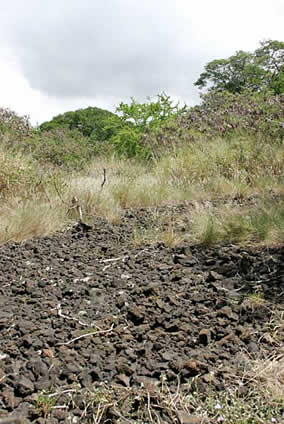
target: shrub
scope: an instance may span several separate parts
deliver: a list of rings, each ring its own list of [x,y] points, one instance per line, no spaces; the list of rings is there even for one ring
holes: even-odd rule
[[[5,135],[9,136],[5,138],[7,143],[10,147],[14,145],[25,137],[32,134],[32,127],[29,121],[28,116],[19,116],[13,111],[7,108],[0,108],[0,137],[2,142]]]
[[[283,140],[284,134],[284,126],[283,122],[284,116],[284,111],[283,107],[284,99],[284,95],[273,95],[270,91],[265,91],[258,93],[248,90],[239,94],[233,94],[229,92],[224,92],[212,91],[202,96],[202,103],[190,109],[186,117],[182,118],[181,125],[191,131],[197,131],[210,137],[216,135],[226,136],[238,132],[260,133],[267,138],[271,138]]]
[[[130,104],[126,104],[122,102],[116,110],[120,116],[122,125],[115,136],[111,137],[110,141],[113,145],[116,152],[120,155],[124,155],[127,157],[136,157],[144,159],[148,159],[153,155],[155,148],[158,147],[160,139],[159,135],[163,132],[163,129],[178,117],[183,115],[186,110],[186,106],[181,108],[178,103],[174,104],[170,97],[164,93],[157,95],[157,99],[153,100],[148,96],[148,103],[137,103],[133,97]]]
[[[81,133],[84,137],[88,137],[94,141],[102,141],[108,139],[114,135],[116,125],[119,121],[119,118],[111,112],[95,107],[88,107],[88,108],[67,112],[54,117],[51,121],[45,122],[40,125],[40,129],[42,132],[51,131],[58,129],[75,130]],[[112,120],[112,126],[108,125],[109,120]]]
[[[88,138],[83,136],[80,132],[57,128],[49,131],[36,132],[30,137],[25,138],[19,147],[21,151],[28,153],[42,164],[50,164],[70,169],[81,169],[96,153],[96,144],[92,144]]]

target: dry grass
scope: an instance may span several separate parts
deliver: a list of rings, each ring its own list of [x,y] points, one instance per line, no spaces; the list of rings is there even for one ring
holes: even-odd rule
[[[191,224],[186,233],[186,238],[192,242],[214,243],[223,240],[238,242],[246,242],[250,240],[268,243],[283,241],[284,228],[283,207],[283,185],[284,151],[283,146],[266,144],[252,138],[246,139],[240,137],[232,140],[216,139],[206,143],[201,141],[176,148],[151,165],[135,161],[113,158],[99,158],[79,173],[65,173],[56,168],[46,169],[28,157],[20,154],[12,154],[2,149],[0,153],[0,187],[2,202],[0,206],[0,218],[2,223],[0,231],[0,241],[18,240],[52,233],[63,226],[69,219],[68,211],[71,200],[75,195],[83,209],[83,218],[87,221],[89,216],[98,215],[115,224],[119,224],[123,208],[140,208],[179,204],[185,201],[196,201],[200,207],[190,211],[189,220]],[[179,233],[176,221],[172,220],[171,225],[153,233],[153,242],[159,238],[171,247],[185,236]],[[252,195],[263,199],[262,204],[258,202],[249,209],[243,206],[239,208],[234,204],[228,205],[230,199],[239,199],[245,206],[247,197]],[[210,207],[201,202],[218,198],[226,200],[226,205]],[[280,196],[272,205],[269,193]],[[106,172],[106,182],[102,185],[104,168]]]
[[[215,139],[210,142],[205,142],[201,141],[188,145],[177,150],[175,155],[171,154],[166,155],[161,159],[157,165],[159,173],[174,181],[177,187],[182,186],[189,188],[196,185],[201,186],[203,192],[207,193],[207,198],[213,198],[217,196],[244,197],[251,194],[261,193],[280,186],[281,178],[283,178],[284,158],[283,145],[271,145],[264,143],[257,139],[251,138],[236,137],[231,140],[219,139]]]
[[[46,236],[64,227],[67,222],[65,208],[58,204],[52,208],[49,203],[45,203],[34,201],[28,201],[15,208],[11,207],[2,208],[1,211],[0,236],[2,242],[14,241],[19,242],[34,238]]]
[[[231,375],[226,385],[227,389],[218,392],[208,385],[206,393],[196,390],[196,377],[187,383],[182,385],[177,381],[175,387],[169,385],[165,377],[161,375],[160,382],[147,381],[139,387],[124,387],[120,385],[102,383],[86,389],[78,389],[74,388],[60,392],[40,395],[39,399],[44,408],[43,413],[47,412],[47,418],[52,415],[52,410],[58,405],[66,410],[66,415],[80,405],[81,415],[80,419],[95,424],[101,424],[109,421],[119,424],[155,424],[169,422],[175,424],[190,422],[206,423],[239,424],[257,424],[280,423],[283,416],[284,400],[284,357],[282,353],[264,361],[254,360],[248,364],[249,371],[242,375]]]
[[[188,231],[188,238],[193,241],[207,245],[214,244],[224,241],[228,242],[241,243],[272,244],[284,242],[284,197],[281,195],[276,198],[267,196],[265,199],[258,198],[254,204],[246,206],[245,199],[241,205],[228,204],[217,207],[212,206],[199,208],[192,212],[190,217],[191,225]]]
[[[140,208],[179,204],[190,200],[192,206],[181,216],[175,213],[166,215],[154,212],[148,228],[133,227],[134,243],[139,244],[161,241],[171,248],[183,241],[211,244],[223,241],[270,244],[284,241],[284,198],[283,185],[284,151],[283,146],[256,144],[256,140],[240,139],[226,141],[218,139],[206,144],[198,143],[180,148],[151,165],[133,161],[99,158],[80,173],[64,173],[57,169],[45,169],[25,156],[8,154],[4,150],[0,152],[0,242],[19,241],[49,235],[62,228],[72,220],[77,220],[78,216],[70,209],[72,198],[76,196],[82,208],[84,221],[97,214],[115,224],[119,223],[124,208]],[[162,412],[173,424],[181,421],[181,414],[192,414],[225,424],[254,424],[276,422],[283,410],[284,358],[279,354],[264,361],[251,361],[249,369],[243,377],[236,379],[235,386],[222,393],[213,392],[205,397],[193,389],[193,381],[182,387],[178,385],[174,394],[163,380],[159,387],[124,388],[103,385],[80,395],[84,395],[84,419],[88,416],[93,423],[104,423],[110,415],[119,423],[129,422],[133,424],[158,423]],[[267,329],[276,341],[280,338],[280,318]],[[257,297],[248,299],[251,307],[262,306],[262,298]],[[76,397],[73,391],[69,406],[76,407]],[[106,169],[106,180],[103,186],[103,169]],[[253,195],[256,201],[249,203],[248,198]],[[51,404],[49,413],[57,405]],[[248,388],[244,396],[243,386]],[[219,199],[216,205],[212,200]]]
[[[173,225],[170,225],[168,229],[161,230],[158,226],[156,227],[153,226],[149,228],[145,229],[141,229],[136,226],[133,230],[133,236],[132,241],[135,246],[144,246],[148,244],[153,244],[161,242],[166,246],[172,248],[180,244],[184,239],[181,234],[178,233]]]
[[[265,360],[256,360],[251,363],[252,369],[246,378],[249,378],[253,385],[258,388],[259,393],[266,399],[269,404],[273,404],[279,402],[284,405],[284,349],[283,352],[275,355]]]

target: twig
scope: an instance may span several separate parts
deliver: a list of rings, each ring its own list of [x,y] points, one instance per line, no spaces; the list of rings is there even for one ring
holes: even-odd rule
[[[94,418],[94,424],[98,424],[100,423],[106,409],[106,406],[103,405],[101,409],[101,402],[99,402],[97,409],[96,416]]]
[[[180,379],[178,376],[178,384],[175,395],[173,396],[174,397],[170,396],[171,400],[171,406],[174,405],[172,406],[176,407],[176,400],[177,400],[179,396],[180,386]]]
[[[127,424],[132,424],[132,421],[129,421],[127,418],[123,417],[117,409],[116,407],[113,407],[114,414]]]
[[[99,331],[96,330],[92,332],[84,334],[73,339],[67,342],[59,343],[56,345],[68,345],[76,341],[85,337],[91,336],[96,334],[96,335],[100,334],[104,334],[112,332],[114,325],[113,323],[111,327],[111,328],[107,330],[103,330]],[[1,424],[1,421],[0,423]]]
[[[73,196],[72,201],[72,205],[73,206],[69,207],[69,212],[72,209],[76,209],[77,212],[79,216],[79,222],[81,222],[83,221],[82,208],[80,203],[76,196]]]
[[[57,405],[52,407],[53,410],[58,409],[67,409],[68,407],[68,405]]]
[[[58,305],[56,307],[57,312],[58,316],[62,317],[63,318],[68,320],[72,320],[77,322],[81,325],[83,326],[87,326],[90,324],[85,323],[74,317],[71,317],[66,315],[62,313],[61,305],[59,302]]]
[[[106,181],[106,170],[104,167],[103,172],[103,177],[104,177],[102,182],[101,185],[101,192],[103,188]]]
[[[122,260],[123,262],[130,257],[129,255],[125,255],[125,256],[118,257],[116,258],[112,258],[108,259],[100,260],[100,263],[107,263],[116,262]],[[147,248],[140,251],[132,257],[136,259],[139,255],[148,251],[148,249]],[[103,271],[104,271],[111,266],[111,264],[104,266]]]
[[[9,375],[8,374],[4,375],[2,378],[1,376],[0,383],[4,380],[5,380],[5,378]],[[3,354],[2,358],[0,355],[0,359],[1,357],[0,361],[1,360],[3,359],[5,359],[6,355],[5,357]],[[4,358],[3,357],[4,356]]]
[[[128,258],[128,255],[125,255],[125,256],[114,258],[112,258],[99,261],[103,263],[113,262],[121,260],[126,260],[124,259]]]
[[[147,392],[147,406],[148,412],[151,422],[153,422],[151,411],[150,396],[149,392]]]
[[[51,393],[47,395],[48,398],[57,397],[58,397],[64,394],[69,393],[76,392],[76,389],[67,389],[60,392],[57,392]]]
[[[111,268],[111,264],[107,265],[103,267],[103,272],[105,272],[110,266]]]

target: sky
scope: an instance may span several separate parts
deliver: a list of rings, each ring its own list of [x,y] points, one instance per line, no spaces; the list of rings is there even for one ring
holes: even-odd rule
[[[138,101],[146,101],[148,96],[153,97],[159,93],[165,92],[175,99],[190,106],[199,102],[198,88],[193,85],[207,63],[212,60],[229,57],[238,50],[253,51],[260,46],[258,42],[269,39],[284,41],[284,2],[280,0],[142,0],[8,0],[0,0],[0,107],[8,108],[22,115],[29,115],[32,123],[36,125],[64,112],[90,106],[95,106],[114,111],[121,101],[129,102],[132,96]]]

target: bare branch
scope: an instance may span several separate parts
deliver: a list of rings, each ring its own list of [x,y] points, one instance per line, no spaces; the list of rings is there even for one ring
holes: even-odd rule
[[[62,343],[58,343],[57,345],[68,345],[80,339],[94,335],[104,334],[112,332],[114,325],[113,323],[111,327],[111,328],[107,330],[103,330],[99,331],[95,330],[95,331],[89,333],[83,334],[82,335],[70,340],[70,341]],[[1,424],[1,421],[0,423]]]
[[[102,190],[106,181],[106,170],[104,167],[103,172],[103,177],[104,175],[103,181],[101,185],[101,190]]]
[[[88,326],[89,324],[83,322],[77,318],[70,316],[68,316],[62,313],[62,310],[61,305],[59,302],[58,305],[56,307],[57,312],[58,316],[62,317],[63,318],[68,320],[72,320],[77,322],[81,325],[84,326]]]

